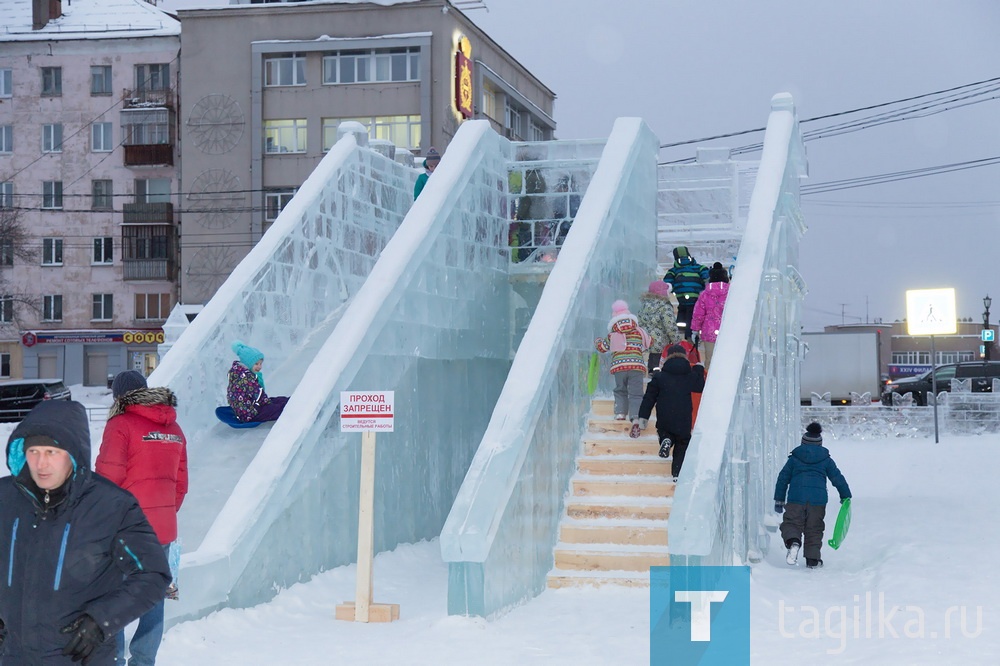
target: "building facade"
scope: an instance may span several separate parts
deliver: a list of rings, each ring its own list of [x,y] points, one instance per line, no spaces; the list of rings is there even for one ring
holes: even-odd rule
[[[68,384],[100,385],[120,370],[133,368],[148,374],[157,363],[156,344],[162,341],[162,325],[176,301],[177,222],[172,199],[177,190],[176,94],[181,25],[175,18],[140,0],[7,0],[0,9],[0,129],[0,376],[16,378],[62,378]]]
[[[336,140],[338,124],[348,120],[364,123],[373,139],[387,140],[420,156],[432,146],[442,153],[464,119],[486,117],[497,131],[514,140],[551,140],[556,127],[552,116],[555,95],[447,0],[419,0],[379,4],[319,0],[305,3],[239,1],[227,6],[179,11],[183,32],[181,93],[186,105],[180,125],[182,202],[184,232],[181,238],[180,296],[183,303],[205,303],[257,241]]]

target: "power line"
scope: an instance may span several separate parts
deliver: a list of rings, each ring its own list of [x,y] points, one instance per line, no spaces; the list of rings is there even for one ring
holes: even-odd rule
[[[976,168],[1000,164],[1000,155],[992,157],[907,170],[824,182],[803,186],[800,191],[803,196],[881,184]]]

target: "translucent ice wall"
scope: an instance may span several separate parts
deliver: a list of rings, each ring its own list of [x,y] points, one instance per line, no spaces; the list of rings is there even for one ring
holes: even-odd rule
[[[678,484],[669,521],[671,560],[674,565],[739,565],[758,559],[766,547],[765,513],[771,509],[775,479],[790,449],[800,438],[798,385],[799,335],[804,284],[797,271],[799,241],[804,229],[799,207],[799,181],[806,173],[805,155],[791,97],[785,94],[774,96],[739,257],[692,440]]]
[[[613,299],[638,297],[656,269],[654,244],[656,175],[655,166],[658,141],[640,119],[619,119],[616,123],[560,253],[541,294],[487,428],[441,534],[442,555],[449,564],[448,613],[491,616],[541,592],[553,563],[553,551],[564,498],[591,404],[586,389],[587,368],[595,337],[605,332]]]

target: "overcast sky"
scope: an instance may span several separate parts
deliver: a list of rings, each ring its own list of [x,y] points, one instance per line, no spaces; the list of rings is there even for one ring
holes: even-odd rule
[[[467,9],[467,14],[558,95],[555,110],[559,138],[606,137],[616,116],[641,116],[665,143],[761,127],[766,123],[770,99],[777,92],[791,92],[803,119],[919,95],[1000,76],[1000,2],[993,0],[838,0],[819,3],[800,0],[484,0],[488,9]],[[1000,164],[894,183],[802,197],[808,229],[801,248],[801,272],[810,287],[803,321],[808,331],[827,325],[881,319],[888,322],[905,317],[905,289],[955,287],[959,316],[982,320],[984,295],[997,297],[993,323],[1000,317]],[[934,115],[808,142],[809,184],[1000,156],[1000,102],[999,98]],[[735,147],[761,140],[762,132],[703,144]],[[161,7],[227,5],[217,0],[166,0]],[[693,146],[663,151],[663,160],[692,156]],[[823,128],[841,119],[804,123],[803,130]]]

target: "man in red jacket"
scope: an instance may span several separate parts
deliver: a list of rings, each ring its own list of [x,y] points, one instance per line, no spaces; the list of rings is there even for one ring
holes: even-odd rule
[[[188,489],[186,441],[182,431],[176,422],[176,396],[166,387],[148,388],[144,376],[135,370],[118,373],[112,384],[113,404],[110,410],[95,468],[97,472],[135,496],[166,553],[177,536],[177,515]],[[162,637],[164,612],[163,600],[142,616],[131,642],[131,666],[153,666]],[[125,638],[123,630],[117,635],[118,664],[124,664]]]

